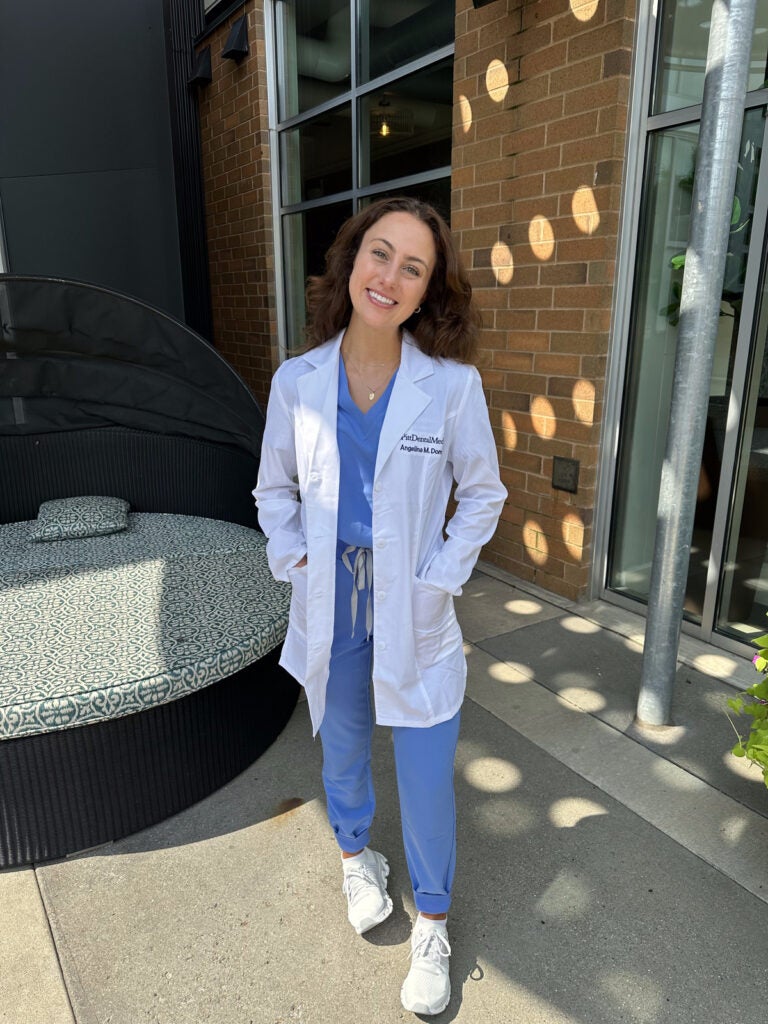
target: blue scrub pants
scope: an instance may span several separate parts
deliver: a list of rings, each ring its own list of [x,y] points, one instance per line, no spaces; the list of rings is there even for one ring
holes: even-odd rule
[[[341,850],[352,854],[367,845],[375,808],[375,799],[371,771],[371,744],[374,720],[371,698],[372,641],[366,630],[366,610],[371,580],[358,593],[357,614],[352,628],[351,598],[356,579],[342,560],[343,543],[337,553],[334,632],[324,718],[319,731],[323,749],[323,780],[327,798],[328,817]],[[429,728],[394,727],[392,731],[404,845],[417,910],[437,914],[449,911],[456,852],[456,822],[453,771],[460,721],[459,712],[452,719]]]

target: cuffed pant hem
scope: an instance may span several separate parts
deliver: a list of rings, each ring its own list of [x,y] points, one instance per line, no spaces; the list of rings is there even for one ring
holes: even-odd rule
[[[349,837],[336,834],[335,837],[340,850],[346,853],[356,853],[369,845],[370,839],[370,833],[367,831],[358,837]]]
[[[451,904],[451,896],[448,894],[434,894],[414,893],[414,901],[418,911],[430,914],[439,914],[448,912]]]

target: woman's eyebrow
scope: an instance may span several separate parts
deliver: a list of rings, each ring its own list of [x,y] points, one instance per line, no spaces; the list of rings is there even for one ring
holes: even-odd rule
[[[385,245],[390,251],[394,253],[395,249],[391,242],[384,238],[378,237],[371,239],[371,242],[379,242]],[[418,256],[406,256],[405,259],[411,262],[418,262],[428,268],[427,262]]]

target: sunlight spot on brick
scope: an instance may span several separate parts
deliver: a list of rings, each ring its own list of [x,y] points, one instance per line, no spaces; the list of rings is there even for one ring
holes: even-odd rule
[[[563,518],[561,525],[563,539],[569,554],[576,562],[581,561],[583,553],[584,543],[584,524],[580,516],[575,512],[569,512]]]
[[[577,20],[584,22],[591,20],[594,16],[599,5],[599,0],[569,0],[572,13]]]
[[[517,448],[518,444],[518,431],[513,415],[506,410],[502,412],[503,442],[506,448],[513,450]]]
[[[531,219],[528,232],[530,245],[534,255],[541,260],[549,260],[554,252],[554,232],[550,221],[542,215],[536,215]]]
[[[503,62],[495,58],[488,64],[486,72],[486,87],[489,96],[494,102],[499,103],[503,102],[507,94],[509,87],[509,78],[507,69]]]
[[[470,130],[473,122],[473,114],[470,101],[466,95],[463,94],[459,96],[459,106],[460,124],[465,134]]]
[[[555,412],[551,403],[545,396],[535,396],[532,401],[530,408],[531,420],[533,428],[540,437],[549,438],[553,437],[556,433],[557,423]]]
[[[579,379],[574,384],[572,391],[572,401],[576,418],[581,422],[589,425],[593,424],[594,420],[595,388],[594,384],[590,381],[583,379]]]
[[[497,241],[494,245],[491,252],[491,265],[497,280],[500,284],[507,284],[511,282],[514,274],[514,263],[512,253],[509,247],[501,241]]]
[[[600,217],[594,193],[590,186],[584,185],[575,190],[572,200],[572,209],[573,217],[577,227],[582,233],[590,235],[596,231],[600,223]]]
[[[508,792],[518,787],[522,780],[522,773],[515,765],[504,759],[496,757],[482,757],[473,759],[465,768],[464,773],[465,779],[475,788],[484,792],[495,793]]]
[[[528,556],[535,565],[542,566],[547,562],[549,553],[549,547],[545,536],[539,523],[532,519],[528,519],[524,525],[523,530],[523,542]]]

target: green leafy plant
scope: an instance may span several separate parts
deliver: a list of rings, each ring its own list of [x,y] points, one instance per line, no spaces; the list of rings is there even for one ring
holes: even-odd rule
[[[756,669],[764,678],[737,696],[727,700],[727,704],[736,714],[747,716],[751,719],[749,733],[743,737],[736,725],[733,725],[739,739],[732,751],[734,755],[745,758],[761,769],[766,787],[768,787],[768,633],[752,642],[760,648],[752,660]]]
[[[733,197],[729,241],[729,248],[727,252],[723,289],[723,299],[730,302],[735,307],[740,306],[743,290],[743,279],[746,267],[744,254],[735,252],[732,247],[735,243],[735,236],[740,235],[750,222],[749,216],[743,219],[741,202],[738,196]],[[685,267],[686,253],[683,251],[671,257],[669,263],[673,274],[670,284],[672,302],[661,310],[673,327],[679,323],[682,286],[682,274]],[[684,187],[681,179],[680,188]],[[721,311],[721,315],[727,315]]]

